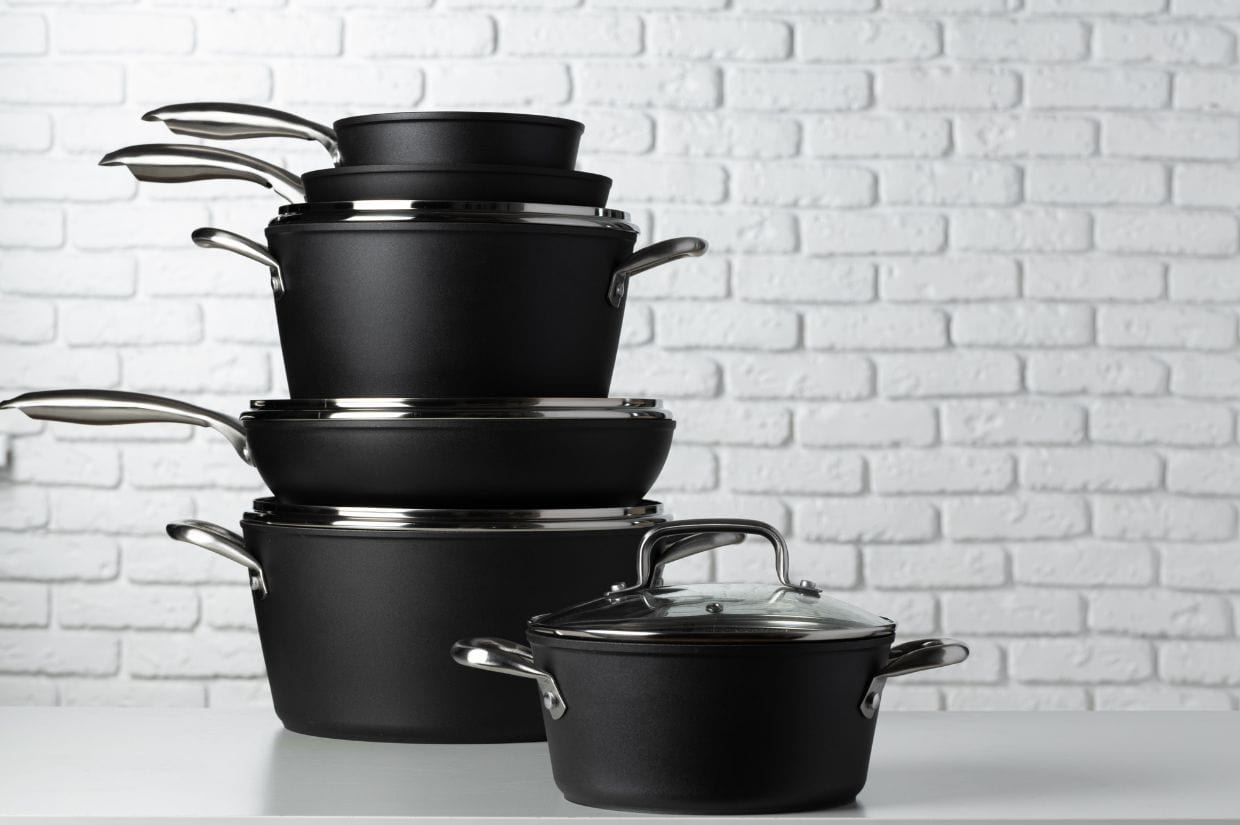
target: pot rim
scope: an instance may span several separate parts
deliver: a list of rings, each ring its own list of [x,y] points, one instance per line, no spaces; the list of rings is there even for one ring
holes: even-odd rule
[[[242,522],[277,527],[320,528],[324,529],[433,532],[495,531],[512,532],[538,532],[550,530],[591,531],[646,528],[670,519],[658,501],[644,500],[638,504],[620,507],[539,509],[523,508],[457,508],[415,509],[360,507],[338,507],[285,504],[271,496],[253,500],[252,509],[244,514]]]
[[[313,170],[301,174],[302,179],[313,179],[343,177],[350,175],[407,173],[450,174],[512,175],[527,177],[549,177],[575,180],[612,183],[611,178],[595,173],[551,167],[502,165],[496,164],[459,164],[451,166],[432,164],[368,164],[335,167]],[[557,208],[583,208],[562,206]]]
[[[398,419],[447,420],[556,420],[560,421],[629,420],[674,420],[672,415],[655,399],[633,398],[545,398],[343,398],[321,399],[263,399],[251,401],[251,409],[240,414],[242,420],[316,419],[321,420],[389,420]]]
[[[584,132],[584,124],[575,120],[553,116],[521,113],[493,112],[479,112],[459,110],[439,111],[391,112],[349,116],[334,121],[335,127],[397,121],[473,121],[541,124],[568,128],[579,133]]]
[[[639,231],[627,212],[601,207],[517,202],[390,199],[386,200],[322,201],[288,204],[279,208],[277,216],[269,223],[271,227],[301,223],[378,222],[506,223],[569,226],[617,231],[636,235]]]

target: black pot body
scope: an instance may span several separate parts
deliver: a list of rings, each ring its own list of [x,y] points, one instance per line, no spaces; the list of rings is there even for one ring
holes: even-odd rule
[[[339,165],[413,164],[486,164],[547,167],[569,169],[574,167],[583,128],[582,123],[558,118],[518,114],[462,112],[415,112],[363,115],[337,120],[334,124],[340,156]]]
[[[503,678],[455,665],[448,652],[456,639],[501,628],[519,638],[529,616],[555,606],[595,596],[606,583],[631,575],[634,553],[648,524],[601,531],[543,530],[414,531],[276,526],[243,520],[246,547],[262,564],[270,593],[264,598],[255,597],[255,613],[276,714],[289,730],[318,736],[381,741],[474,743],[542,740],[545,734],[535,682]]]
[[[503,223],[326,222],[268,226],[268,242],[282,269],[286,292],[275,304],[290,393],[297,398],[390,397],[503,397],[608,396],[624,310],[611,305],[606,297],[613,270],[632,252],[636,233],[619,230]]]
[[[410,200],[505,202],[553,204],[601,207],[606,205],[611,185],[610,178],[587,173],[534,167],[459,166],[442,167],[384,165],[380,166],[351,166],[311,171],[302,176],[306,202],[342,202],[368,200]]]
[[[669,453],[675,421],[652,419],[406,419],[366,421],[331,419],[248,419],[244,420],[251,453],[262,478],[282,502],[339,506],[448,508],[461,506],[546,508],[605,507],[637,504],[654,483]]]
[[[691,645],[601,642],[553,638],[531,632],[529,639],[537,666],[555,677],[568,711],[558,720],[545,715],[554,780],[567,799],[583,805],[623,810],[691,814],[756,814],[820,809],[850,802],[865,784],[876,719],[865,719],[859,708],[871,678],[888,660],[891,636],[851,641]]]

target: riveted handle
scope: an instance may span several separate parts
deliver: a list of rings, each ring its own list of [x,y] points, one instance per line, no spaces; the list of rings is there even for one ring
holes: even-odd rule
[[[618,308],[622,305],[627,292],[629,279],[634,275],[682,258],[702,256],[709,247],[705,240],[695,237],[679,237],[662,241],[646,247],[632,254],[614,270],[608,288],[607,299],[612,306]]]
[[[336,132],[332,128],[284,111],[253,105],[222,102],[190,102],[159,107],[143,115],[143,121],[162,122],[172,133],[202,138],[226,140],[269,137],[288,137],[318,142],[327,150],[336,165],[340,162]]]
[[[782,535],[772,526],[764,522],[744,519],[689,519],[669,522],[653,527],[644,535],[639,549],[637,579],[636,585],[612,591],[618,595],[647,589],[657,586],[663,566],[672,562],[713,548],[740,543],[748,534],[765,538],[774,549],[776,574],[780,584],[790,589],[815,595],[821,592],[809,584],[795,585],[789,579],[787,545]]]
[[[304,190],[299,177],[285,169],[245,154],[217,147],[186,144],[144,144],[126,147],[106,154],[98,164],[102,166],[125,166],[139,181],[165,183],[174,183],[213,180],[239,180],[257,183],[270,189],[290,203],[297,203],[304,200]]]
[[[169,536],[175,540],[201,547],[243,566],[249,571],[251,589],[259,594],[259,598],[265,598],[269,592],[262,566],[255,557],[245,549],[243,538],[234,532],[209,522],[194,520],[187,520],[168,524],[166,530]]]
[[[66,390],[31,392],[0,402],[0,409],[16,409],[33,419],[92,425],[110,425],[144,423],[178,423],[210,428],[221,434],[245,462],[253,464],[244,427],[236,418],[184,402],[159,396],[111,390],[74,389]]]
[[[451,656],[457,663],[467,667],[534,679],[538,682],[543,705],[553,719],[560,719],[568,709],[554,677],[534,665],[532,653],[528,647],[500,638],[483,637],[458,640],[451,648]]]
[[[965,661],[970,653],[967,645],[957,640],[945,638],[931,638],[908,642],[892,647],[887,664],[872,678],[860,705],[861,713],[868,719],[875,718],[881,701],[881,695],[887,679],[921,671],[949,666]]]
[[[211,227],[202,227],[191,232],[191,238],[196,245],[202,248],[211,248],[225,250],[267,266],[269,270],[271,288],[276,299],[282,297],[286,291],[281,267],[268,247],[232,231]]]

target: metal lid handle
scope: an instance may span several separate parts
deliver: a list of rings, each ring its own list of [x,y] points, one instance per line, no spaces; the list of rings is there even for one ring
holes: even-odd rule
[[[228,140],[267,137],[286,137],[316,141],[328,151],[334,164],[340,163],[336,132],[332,128],[287,112],[261,106],[222,102],[194,102],[162,106],[141,116],[144,121],[164,123],[170,131],[177,134],[202,138]]]
[[[607,297],[612,306],[617,308],[621,306],[627,293],[628,281],[632,276],[681,258],[702,256],[709,247],[705,240],[695,237],[679,237],[662,241],[646,247],[632,254],[615,269],[610,280]]]
[[[265,598],[269,593],[262,566],[258,560],[245,549],[243,538],[234,532],[209,522],[194,520],[187,520],[166,525],[167,534],[175,540],[191,544],[213,552],[247,568],[249,572],[251,589],[258,593],[260,598]]]
[[[16,409],[33,419],[92,425],[109,425],[143,423],[178,423],[210,428],[221,434],[245,462],[253,464],[245,430],[238,419],[191,404],[159,396],[111,390],[76,389],[28,393],[0,402],[0,409]]]
[[[126,147],[106,154],[98,163],[102,166],[124,166],[140,181],[164,183],[173,183],[212,180],[240,180],[257,183],[270,189],[290,203],[298,203],[304,200],[304,190],[300,178],[287,170],[249,155],[217,147],[186,144],[145,144]]]
[[[276,299],[282,297],[286,291],[281,266],[268,247],[232,231],[211,227],[202,227],[191,232],[191,238],[196,245],[202,248],[212,248],[226,250],[267,266],[269,270],[271,288]]]
[[[451,656],[457,663],[467,667],[534,679],[538,682],[543,705],[553,719],[559,719],[566,713],[567,708],[554,677],[534,665],[532,653],[529,648],[504,639],[496,638],[473,638],[458,640],[451,648]]]

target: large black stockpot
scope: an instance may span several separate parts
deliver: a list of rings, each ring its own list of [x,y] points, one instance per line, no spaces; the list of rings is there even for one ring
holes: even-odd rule
[[[602,582],[616,580],[631,572],[633,556],[645,531],[663,520],[658,503],[590,510],[412,510],[295,507],[260,498],[241,521],[244,537],[205,522],[180,522],[167,526],[172,537],[218,553],[249,568],[257,624],[276,713],[290,731],[338,738],[418,742],[495,742],[540,740],[545,736],[536,693],[528,683],[494,678],[455,666],[448,652],[456,639],[497,629],[518,634],[530,614],[564,601],[587,596]]]
[[[35,419],[99,425],[168,422],[208,427],[224,435],[243,460],[254,465],[277,498],[288,503],[383,507],[417,505],[423,507],[593,507],[637,504],[655,482],[670,450],[675,421],[656,401],[645,399],[355,399],[254,401],[239,419],[190,404],[158,396],[106,390],[63,390],[28,393],[0,403],[0,409],[16,409]]]
[[[823,595],[810,581],[790,582],[787,550],[780,533],[762,522],[722,519],[671,522],[649,530],[639,549],[639,575],[636,585],[615,587],[600,598],[531,619],[527,629],[528,648],[500,638],[462,639],[452,654],[462,665],[532,678],[539,684],[555,782],[568,800],[586,805],[627,810],[696,814],[756,814],[824,808],[853,800],[865,783],[881,693],[887,678],[964,661],[968,648],[954,640],[928,639],[892,646],[895,623]],[[705,548],[684,541],[700,534],[754,534],[766,538],[775,549],[778,584],[661,585],[662,565]]]
[[[622,212],[581,207],[475,203],[396,204],[381,202],[288,205],[267,228],[268,248],[222,229],[201,228],[192,235],[199,246],[223,248],[267,264],[271,275],[284,362],[291,395],[302,398],[405,397],[607,397],[619,341],[629,277],[679,258],[703,254],[707,244],[699,238],[675,238],[632,252],[638,233]]]
[[[320,142],[337,166],[380,164],[496,164],[573,169],[584,125],[564,118],[525,114],[457,111],[388,113],[354,116],[338,120],[331,127],[279,110],[259,106],[222,102],[193,102],[160,107],[145,114],[143,120],[163,122],[173,133],[211,139],[233,139],[267,137],[287,137]]]

